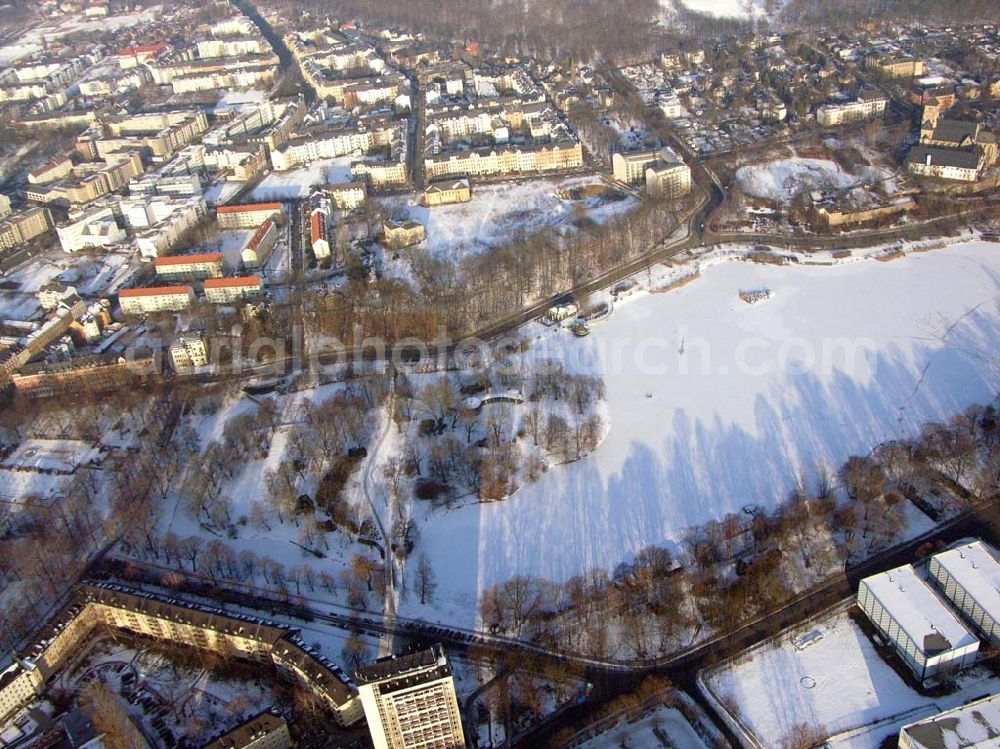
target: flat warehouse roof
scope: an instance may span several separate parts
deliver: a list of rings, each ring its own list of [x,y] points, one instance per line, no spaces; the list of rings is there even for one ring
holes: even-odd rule
[[[904,727],[901,732],[909,737],[914,746],[923,749],[948,749],[952,747],[964,747],[968,749],[995,747],[1000,733],[1000,695],[994,695]]]
[[[1000,621],[1000,564],[987,545],[980,541],[976,541],[937,554],[933,557],[958,583],[996,621]]]
[[[930,635],[938,634],[946,638],[953,649],[974,645],[979,642],[923,579],[919,578],[911,565],[905,565],[861,580],[884,608],[919,648],[923,649],[925,638]]]

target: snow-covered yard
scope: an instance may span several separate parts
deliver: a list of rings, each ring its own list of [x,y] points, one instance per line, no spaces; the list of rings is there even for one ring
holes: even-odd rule
[[[997,691],[1000,681],[977,668],[959,678],[959,692],[936,699],[919,695],[881,658],[869,639],[843,610],[825,619],[789,633],[704,676],[714,697],[724,702],[764,747],[780,747],[797,725],[806,724],[824,737],[831,736],[830,747],[858,749],[876,749],[884,738],[896,734],[901,726],[959,705],[972,698]]]
[[[581,211],[592,221],[603,223],[616,215],[634,208],[637,200],[629,195],[620,199],[600,197],[576,199],[560,197],[558,193],[600,183],[594,177],[571,177],[573,178],[529,180],[523,182],[473,186],[472,200],[467,203],[428,208],[418,205],[411,199],[388,199],[384,201],[390,211],[404,213],[425,226],[428,240],[421,246],[435,256],[457,262],[463,257],[507,242],[517,233],[529,234],[545,226],[564,226],[574,219],[575,212]]]
[[[740,168],[736,174],[736,179],[747,194],[784,205],[790,204],[795,197],[804,191],[819,190],[842,190],[860,184],[873,182],[875,178],[874,171],[867,168],[861,176],[848,175],[836,162],[825,159],[803,158],[790,158]]]
[[[417,502],[423,548],[429,554],[440,582],[434,607],[420,607],[410,596],[399,611],[472,626],[479,593],[520,573],[561,581],[595,567],[610,570],[649,544],[676,545],[688,528],[756,503],[770,509],[783,500],[800,475],[808,480],[820,462],[833,469],[852,454],[862,454],[886,439],[915,433],[927,420],[944,420],[975,402],[991,402],[1000,382],[994,343],[1000,328],[1000,258],[991,244],[971,243],[929,253],[916,253],[889,264],[866,261],[828,267],[786,267],[730,262],[707,268],[700,280],[660,296],[637,295],[618,305],[612,318],[583,339],[537,325],[524,330],[536,339],[532,353],[540,359],[560,356],[570,370],[601,372],[606,384],[610,432],[595,453],[566,467],[555,467],[505,501],[437,511]],[[773,299],[751,306],[738,299],[741,289],[771,289]],[[911,512],[910,535],[927,529],[929,520]]]

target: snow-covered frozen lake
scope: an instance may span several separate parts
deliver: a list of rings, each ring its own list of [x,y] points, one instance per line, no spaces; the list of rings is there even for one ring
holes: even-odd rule
[[[828,267],[777,267],[730,261],[710,268],[699,281],[665,294],[640,296],[626,302],[585,340],[535,326],[537,355],[563,355],[576,367],[603,371],[611,422],[609,436],[594,454],[577,463],[552,470],[505,501],[431,514],[422,525],[422,546],[431,556],[438,578],[437,606],[457,623],[472,624],[479,592],[518,573],[562,580],[596,566],[609,570],[648,544],[675,544],[689,527],[754,504],[773,507],[785,497],[799,474],[808,477],[820,461],[831,467],[890,438],[915,433],[927,420],[944,419],[974,403],[992,400],[1000,385],[996,340],[1000,330],[1000,245],[972,243],[883,263],[866,261]],[[738,299],[740,290],[771,289],[772,299],[751,306]]]

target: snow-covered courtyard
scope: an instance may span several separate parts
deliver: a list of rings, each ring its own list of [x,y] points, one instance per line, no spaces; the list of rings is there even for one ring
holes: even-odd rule
[[[868,638],[846,612],[842,612],[788,633],[707,675],[706,681],[713,698],[721,700],[763,747],[779,747],[802,724],[812,727],[820,738],[830,737],[829,746],[839,749],[876,749],[886,737],[897,734],[900,727],[959,705],[982,694],[995,692],[999,683],[984,670],[974,669],[961,676],[957,693],[933,698],[918,694],[883,660]]]
[[[316,161],[300,168],[283,172],[272,172],[251,192],[251,199],[255,201],[278,200],[288,200],[308,197],[314,187],[351,181],[350,163],[359,160],[350,156]]]
[[[407,600],[400,611],[472,626],[479,593],[520,573],[561,581],[594,567],[610,570],[649,544],[676,544],[690,527],[755,504],[770,508],[783,501],[799,475],[809,478],[819,462],[834,468],[852,454],[863,454],[886,439],[915,433],[927,420],[944,420],[975,402],[991,402],[1000,383],[994,342],[1000,329],[1000,258],[993,244],[971,243],[928,253],[915,253],[891,263],[864,261],[826,267],[771,266],[731,261],[705,269],[701,280],[662,295],[638,296],[618,305],[612,317],[583,339],[535,324],[524,331],[535,337],[534,356],[564,358],[569,369],[599,371],[606,382],[610,432],[594,454],[566,466],[552,469],[505,501],[435,511],[420,506],[423,545],[439,575],[436,611]],[[750,306],[738,298],[741,290],[763,288],[773,291],[770,301]]]

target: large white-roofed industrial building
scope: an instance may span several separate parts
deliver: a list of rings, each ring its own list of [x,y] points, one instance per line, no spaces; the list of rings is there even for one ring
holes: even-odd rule
[[[929,580],[979,634],[994,645],[1000,645],[1000,563],[988,545],[979,540],[967,543],[934,555],[928,563]]]
[[[861,580],[858,593],[858,604],[880,633],[892,646],[918,679],[923,680],[959,670],[974,664],[978,655],[979,641],[965,626],[946,604],[909,564]]]

